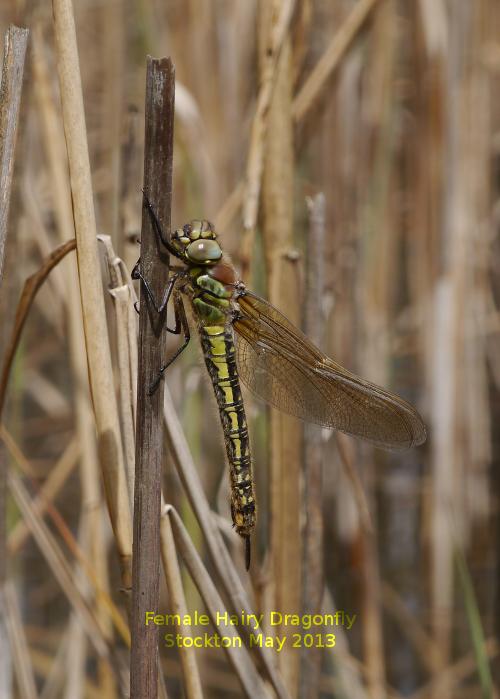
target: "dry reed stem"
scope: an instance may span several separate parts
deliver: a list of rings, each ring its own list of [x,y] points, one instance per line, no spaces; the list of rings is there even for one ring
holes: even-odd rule
[[[266,28],[266,45],[260,75],[260,86],[251,131],[246,173],[246,187],[243,211],[243,223],[245,231],[253,231],[256,226],[263,168],[265,139],[267,126],[267,117],[276,80],[277,70],[282,49],[288,35],[289,29],[295,6],[295,0],[283,0],[278,3],[274,3],[272,14],[266,14],[270,26]]]
[[[367,20],[372,11],[381,0],[359,0],[354,6],[318,62],[295,98],[292,105],[293,117],[296,122],[301,121],[317,99],[324,88],[328,80],[339,65]]]
[[[305,519],[302,558],[302,580],[301,609],[303,613],[320,614],[323,597],[324,576],[323,571],[323,546],[322,477],[324,446],[321,436],[321,428],[314,425],[306,425],[304,431],[302,476],[304,485],[304,507]],[[304,331],[312,342],[319,347],[323,346],[324,332],[323,298],[324,292],[325,227],[325,199],[322,193],[308,200],[309,220],[307,240],[306,285],[304,299]],[[304,647],[301,652],[298,696],[302,699],[317,696],[318,692],[321,666],[321,649],[317,647],[309,648]]]
[[[82,501],[89,527],[88,556],[98,571],[100,587],[108,589],[107,554],[101,514],[101,489],[95,429],[90,398],[87,363],[84,350],[85,340],[78,280],[77,261],[71,257],[65,269],[63,293],[61,297],[66,301],[65,306],[69,336],[70,359],[76,393],[75,408],[76,430],[81,447],[80,469],[82,489]],[[42,119],[43,138],[52,187],[52,201],[56,225],[60,240],[65,240],[70,234],[74,235],[74,227],[66,148],[63,133],[61,116],[57,111],[40,27],[36,25],[33,37],[33,66],[35,93]],[[98,609],[97,614],[104,630],[108,621],[107,614]]]
[[[118,610],[111,599],[107,591],[102,585],[102,579],[95,570],[95,561],[89,558],[89,554],[82,551],[62,518],[52,504],[47,498],[42,499],[42,493],[47,490],[51,477],[44,487],[40,489],[37,495],[30,503],[30,510],[34,519],[43,522],[42,514],[48,510],[66,544],[87,574],[88,580],[92,583],[97,601],[106,612],[107,617],[113,621],[116,629],[126,644],[130,647],[130,636],[128,628]],[[4,426],[0,426],[0,437],[23,474],[35,480],[37,476],[15,441]],[[31,535],[33,534],[33,527],[25,519],[25,524],[28,528]],[[50,489],[55,488],[57,484],[55,482]]]
[[[16,27],[12,24],[4,37],[4,51],[0,92],[0,283],[2,278],[10,201],[14,166],[14,155],[17,133],[24,66],[29,30]]]
[[[373,535],[374,531],[374,527],[366,494],[358,472],[355,465],[355,454],[356,448],[351,439],[347,436],[341,433],[335,435],[338,451],[346,477],[349,482],[354,500],[356,504],[357,512],[363,532],[367,535]]]
[[[349,646],[347,635],[342,626],[338,626],[335,631],[336,641],[335,646],[330,652],[331,660],[335,663],[336,671],[339,677],[340,684],[347,697],[353,696],[357,699],[368,699],[369,695],[363,684],[362,677],[363,666],[359,661],[352,656],[349,650]],[[332,594],[329,589],[325,588],[322,609],[322,613],[334,613],[338,608]]]
[[[134,305],[136,298],[129,274],[120,258],[117,257],[113,249],[111,237],[106,235],[98,235],[99,240],[103,243],[110,280],[108,291],[113,298],[116,317],[116,342],[118,358],[118,366],[120,398],[120,407],[124,445],[124,452],[127,472],[130,503],[134,501],[135,430],[135,421],[134,408],[136,404],[137,378],[137,323]]]
[[[130,587],[130,570],[132,547],[132,528],[117,404],[114,387],[97,246],[97,235],[93,201],[83,99],[74,19],[70,0],[53,0],[54,23],[57,51],[57,61],[70,173],[82,307],[90,383],[98,437],[98,445],[108,508],[120,558],[123,585],[126,589]]]
[[[4,51],[0,92],[0,288],[2,283],[6,241],[14,166],[14,156],[17,134],[25,56],[29,31],[11,25],[4,38]],[[7,601],[5,597],[4,583],[7,577],[7,462],[3,447],[0,446],[0,610],[4,612]],[[0,614],[0,654],[3,658],[1,668],[0,691],[9,692],[10,656],[4,647],[7,642],[7,632],[5,626],[4,613]]]
[[[3,593],[0,603],[4,605],[3,613],[5,620],[13,658],[14,671],[17,682],[19,692],[23,699],[36,699],[37,695],[35,679],[21,616],[21,611],[19,607],[17,594],[13,581],[7,581],[3,588]]]
[[[84,630],[76,615],[71,613],[68,626],[68,637],[67,641],[65,671],[63,694],[64,699],[71,699],[74,697],[83,697],[86,668],[87,645]],[[75,577],[79,578],[79,571],[75,569]]]
[[[254,609],[242,584],[233,562],[228,553],[219,529],[213,520],[212,513],[201,483],[200,477],[193,460],[183,431],[166,385],[165,389],[164,418],[167,435],[176,470],[180,478],[206,542],[213,564],[218,572],[219,578],[231,603],[234,612],[240,612],[253,613]],[[276,667],[276,661],[273,651],[268,648],[257,647],[256,651],[277,694],[282,699],[286,699],[290,696]]]
[[[87,603],[74,583],[72,570],[50,531],[41,518],[35,511],[28,493],[18,476],[9,472],[8,477],[9,489],[22,515],[30,529],[35,540],[46,560],[54,576],[72,607],[78,615],[98,655],[104,658],[108,656],[108,649],[99,627]]]
[[[262,167],[262,145],[266,128],[264,120],[268,106],[269,93],[273,84],[272,80],[262,87],[259,96],[252,129],[251,143],[248,156],[246,180],[240,180],[233,189],[220,208],[215,219],[221,230],[225,229],[234,218],[239,207],[243,204],[247,213],[243,214],[244,226],[250,233],[246,236],[242,259],[247,266],[252,243],[253,231],[257,217],[258,197]],[[320,96],[328,81],[339,66],[363,27],[371,12],[381,0],[359,0],[345,20],[292,102],[292,116],[296,124],[301,123],[315,102]],[[259,111],[259,97],[262,102],[262,106]],[[245,227],[245,219],[249,222]]]
[[[286,313],[291,322],[300,327],[300,301],[295,264],[288,253],[294,249],[293,226],[293,175],[294,171],[293,130],[291,115],[291,44],[287,39],[280,53],[267,119],[264,166],[262,182],[262,227],[268,296],[271,303]],[[296,420],[275,410],[270,411],[270,444],[269,499],[270,518],[269,549],[271,574],[267,607],[289,613],[299,613],[301,601],[302,523],[298,514],[301,510],[301,472],[302,430]],[[299,675],[300,656],[290,645],[279,654],[278,663],[291,694],[296,695]],[[261,47],[266,47],[268,40],[269,14],[280,6],[280,1],[276,0],[271,4],[261,6]],[[277,626],[276,633],[286,631]]]
[[[440,658],[439,648],[435,648],[433,639],[422,627],[422,626],[412,613],[409,611],[402,598],[394,588],[386,582],[382,580],[382,591],[384,607],[387,611],[397,622],[402,632],[408,639],[417,653],[425,669],[431,674],[438,672],[442,665]]]
[[[26,394],[39,405],[48,418],[56,420],[63,415],[67,415],[71,408],[70,404],[56,383],[37,371],[29,370],[25,372],[26,386]]]
[[[218,230],[223,231],[228,230],[231,223],[236,217],[243,200],[245,192],[245,185],[244,180],[240,180],[229,196],[226,197],[223,204],[219,209],[214,218],[215,223]]]
[[[359,532],[362,566],[362,609],[361,613],[363,621],[362,634],[364,664],[366,669],[366,676],[369,696],[375,699],[384,699],[386,691],[385,668],[383,645],[383,629],[382,622],[380,561],[378,555],[376,533]]]
[[[159,600],[160,550],[160,508],[161,474],[164,447],[162,416],[164,381],[157,381],[159,372],[166,360],[166,309],[159,315],[142,282],[140,301],[136,441],[134,501],[134,532],[131,630],[132,634],[130,688],[131,699],[156,699],[158,688],[158,627],[145,624],[146,612],[158,609]],[[171,226],[175,70],[171,58],[153,59],[148,55],[146,77],[144,172],[144,192],[154,209],[163,232],[169,237]],[[163,298],[169,275],[169,255],[157,239],[149,209],[143,205],[141,240],[140,274],[147,281],[158,305]]]
[[[171,610],[175,614],[179,614],[182,619],[188,612],[176,550],[169,516],[162,516],[160,528],[162,563],[168,590]],[[179,650],[182,670],[183,686],[187,699],[202,699],[203,695],[202,686],[196,658],[196,649],[182,644]],[[191,637],[191,633],[184,624],[180,624],[175,630],[184,637]]]
[[[126,41],[124,21],[126,12],[124,3],[118,2],[103,3],[100,7],[103,34],[107,37],[103,44],[102,69],[103,67],[102,84],[107,87],[103,92],[100,131],[102,142],[101,149],[105,157],[104,167],[109,174],[103,194],[106,204],[102,209],[102,225],[104,230],[110,233],[117,250],[123,243],[122,232],[119,228],[121,145],[125,90]]]
[[[57,654],[55,658],[53,653],[46,653],[39,649],[32,646],[30,649],[30,656],[34,667],[38,676],[47,679],[38,699],[59,699],[62,691],[64,677],[66,670],[66,658],[67,636],[63,635]],[[102,699],[103,695],[100,692],[99,688],[87,677],[85,680],[85,695],[86,699]]]
[[[47,664],[40,661],[40,657],[37,652],[36,648],[32,645],[31,652],[32,662],[37,671],[37,674],[45,680],[40,694],[39,699],[55,699],[61,692],[66,671],[67,644],[69,632],[69,624],[62,633],[57,648],[56,652],[52,654],[50,667],[46,667]]]
[[[38,514],[43,515],[48,503],[53,502],[63,487],[74,468],[80,456],[80,447],[75,436],[66,447],[64,451],[52,468],[48,477],[40,489],[39,493],[34,500],[33,507]],[[21,548],[29,538],[31,533],[24,520],[20,519],[9,533],[7,542],[9,554],[14,555],[18,554]],[[3,440],[8,438],[7,433],[1,428],[0,435]]]
[[[209,615],[215,628],[219,631],[220,635],[228,637],[232,639],[241,638],[233,626],[217,625],[217,612],[223,613],[226,609],[224,603],[203,564],[178,514],[172,506],[167,506],[162,516],[170,518],[177,550],[183,559],[193,581],[206,606]],[[224,649],[230,662],[241,683],[242,688],[246,696],[252,698],[256,696],[264,698],[271,696],[266,686],[260,677],[250,658],[249,653],[243,642],[241,648],[233,647],[232,643]]]
[[[440,696],[441,691],[453,691],[459,687],[460,683],[464,683],[468,679],[476,674],[477,670],[477,661],[473,651],[468,653],[455,662],[442,669],[432,680],[421,687],[415,692],[409,695],[407,699],[428,699],[432,696]],[[484,650],[487,657],[491,660],[500,655],[500,644],[496,638],[491,638],[486,640]],[[495,689],[495,692],[491,699],[498,699],[498,693]]]

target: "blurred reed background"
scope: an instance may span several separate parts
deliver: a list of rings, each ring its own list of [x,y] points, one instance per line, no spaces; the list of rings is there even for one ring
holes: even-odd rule
[[[495,0],[266,0],[74,1],[97,225],[130,270],[137,258],[141,210],[145,54],[173,56],[177,76],[173,225],[198,217],[211,218],[247,285],[273,302],[338,362],[414,402],[428,425],[428,443],[406,453],[386,453],[343,436],[303,426],[247,398],[259,501],[259,520],[251,573],[245,574],[240,543],[231,531],[223,442],[210,384],[195,343],[168,372],[168,386],[213,515],[198,524],[178,468],[181,426],[168,427],[170,452],[165,469],[165,498],[177,509],[225,605],[241,612],[243,596],[230,599],[219,574],[229,563],[219,551],[219,568],[206,538],[209,521],[225,542],[253,609],[357,613],[357,621],[332,650],[289,650],[251,661],[257,677],[270,678],[264,662],[279,666],[269,696],[358,698],[492,698],[500,678],[500,522],[498,510],[500,479],[500,382],[498,297],[500,195],[500,8]],[[51,275],[36,299],[16,358],[3,415],[3,447],[11,475],[8,517],[9,578],[14,585],[26,653],[13,649],[2,682],[3,696],[21,696],[19,672],[33,676],[31,697],[119,697],[127,662],[126,599],[121,593],[126,535],[120,544],[122,575],[103,495],[87,376],[76,267],[70,255]],[[54,247],[74,236],[50,3],[4,0],[0,8],[2,34],[11,21],[30,30],[1,306],[4,347],[22,284]],[[188,661],[177,651],[160,648],[168,696],[238,697],[250,692],[222,650],[200,649]],[[105,291],[126,466],[133,467],[133,388],[120,369],[117,299]],[[57,554],[54,560],[23,522],[31,512],[44,513]],[[188,610],[204,610],[207,603],[181,565],[181,586]],[[126,277],[110,279],[101,243],[103,284],[126,290],[125,309],[133,305]],[[186,688],[188,663],[196,664],[202,682]],[[172,590],[163,585],[161,610],[171,612]],[[66,565],[70,591],[58,574]]]

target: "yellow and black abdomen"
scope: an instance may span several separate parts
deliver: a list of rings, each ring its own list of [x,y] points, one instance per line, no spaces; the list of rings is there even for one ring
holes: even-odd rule
[[[232,291],[225,286],[228,282],[228,268],[215,269],[210,272],[194,267],[190,272],[192,283],[192,301],[193,309],[198,321],[198,328],[205,361],[214,389],[223,428],[225,445],[230,468],[231,504],[232,519],[237,532],[247,540],[247,568],[250,554],[249,539],[256,522],[256,505],[252,473],[252,462],[246,418],[239,380],[231,322],[231,303]]]
[[[231,327],[228,323],[217,325],[200,324],[199,331],[206,365],[211,378],[222,422],[227,455],[230,467],[231,495],[231,509],[233,522],[238,533],[244,537],[249,537],[255,525],[256,519],[256,506],[252,474],[252,464],[246,419],[236,363],[234,342]]]

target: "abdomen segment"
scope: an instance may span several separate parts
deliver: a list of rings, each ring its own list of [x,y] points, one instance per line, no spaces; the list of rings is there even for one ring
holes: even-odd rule
[[[221,417],[228,460],[230,468],[231,498],[231,509],[233,522],[237,532],[243,537],[248,538],[252,532],[256,521],[256,505],[253,485],[252,464],[246,419],[237,370],[232,332],[230,328],[218,325],[200,327],[200,336],[205,360],[212,382]]]

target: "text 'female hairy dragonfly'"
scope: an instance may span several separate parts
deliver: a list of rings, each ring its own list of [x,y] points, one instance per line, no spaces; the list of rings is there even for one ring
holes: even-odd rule
[[[237,279],[236,271],[221,249],[213,225],[205,220],[195,220],[176,230],[170,239],[165,236],[150,202],[145,196],[144,202],[150,213],[156,234],[170,254],[182,262],[183,266],[170,266],[173,272],[160,305],[154,298],[148,280],[141,276],[138,262],[132,273],[133,279],[141,278],[151,302],[157,312],[162,312],[173,296],[175,327],[170,332],[184,335],[184,342],[152,381],[150,392],[154,391],[167,368],[189,343],[191,335],[182,297],[188,299],[196,322],[205,361],[213,386],[221,418],[230,470],[231,504],[232,521],[237,532],[245,541],[247,570],[250,563],[250,538],[256,523],[256,505],[248,431],[239,379],[255,394],[283,412],[316,424],[362,438],[385,449],[405,449],[424,443],[426,436],[425,426],[417,411],[406,401],[376,385],[357,377],[325,355],[298,329],[270,303],[248,291],[243,283]]]

